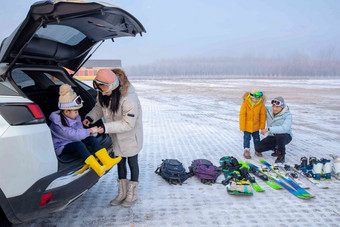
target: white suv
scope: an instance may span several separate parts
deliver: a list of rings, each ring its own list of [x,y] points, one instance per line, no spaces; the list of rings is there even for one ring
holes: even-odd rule
[[[75,80],[64,68],[67,68],[76,72],[89,57],[91,49],[104,40],[127,36],[134,36],[146,31],[141,23],[129,13],[115,6],[108,6],[92,2],[41,1],[32,5],[26,18],[12,34],[2,42],[0,50],[0,194],[0,226],[9,226],[13,223],[21,223],[62,209],[81,196],[99,180],[98,176],[93,170],[88,169],[81,174],[76,173],[84,164],[82,160],[75,156],[56,156],[52,141],[48,117],[52,111],[57,110],[58,94],[60,85],[66,83],[72,86],[73,90],[83,98],[85,104],[80,110],[81,118],[94,106],[96,93],[93,89],[79,81]],[[113,154],[110,138],[104,134],[97,137],[106,148]]]

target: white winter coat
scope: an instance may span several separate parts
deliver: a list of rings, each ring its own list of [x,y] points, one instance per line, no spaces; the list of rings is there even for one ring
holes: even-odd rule
[[[118,111],[114,114],[110,109],[101,106],[97,97],[97,102],[95,106],[86,116],[91,118],[95,122],[104,117],[105,123],[104,121],[105,133],[109,134],[111,138],[113,143],[113,148],[116,156],[129,157],[133,156],[137,154],[141,151],[143,144],[143,136],[142,113],[141,105],[134,87],[130,84],[127,95],[121,97]]]

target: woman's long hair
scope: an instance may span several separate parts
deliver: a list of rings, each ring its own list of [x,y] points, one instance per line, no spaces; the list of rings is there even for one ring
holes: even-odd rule
[[[111,95],[110,96],[106,96],[99,92],[99,96],[98,99],[101,106],[108,108],[108,107],[115,113],[118,111],[121,94],[120,91],[120,85],[115,89],[113,90]],[[109,104],[111,103],[111,105]],[[110,108],[109,106],[110,105]]]

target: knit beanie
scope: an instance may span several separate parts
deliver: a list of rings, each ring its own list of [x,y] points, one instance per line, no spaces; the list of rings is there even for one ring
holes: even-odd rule
[[[283,108],[285,107],[285,102],[283,98],[283,97],[280,96],[275,98],[272,100],[276,100],[281,102],[280,107],[284,107]]]
[[[67,84],[64,84],[60,86],[58,108],[62,110],[75,110],[80,109],[83,105],[81,101],[80,104],[74,103],[72,102],[76,100],[77,95],[73,90],[71,86]]]
[[[116,89],[119,85],[119,80],[116,74],[110,70],[108,69],[99,69],[97,73],[95,79],[95,80],[106,83],[110,85],[115,84],[112,88],[112,90]]]
[[[260,92],[260,89],[258,88],[254,88],[251,90],[251,94],[253,94],[257,92]]]

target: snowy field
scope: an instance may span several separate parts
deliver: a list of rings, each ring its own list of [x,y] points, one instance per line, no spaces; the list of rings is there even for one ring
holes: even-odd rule
[[[266,192],[254,192],[253,196],[244,197],[229,195],[222,184],[204,185],[194,177],[187,180],[182,186],[170,185],[154,172],[162,159],[171,158],[180,160],[187,169],[193,159],[203,158],[210,159],[216,166],[222,156],[235,156],[239,161],[243,160],[243,134],[239,130],[238,116],[244,92],[256,86],[264,91],[268,100],[266,104],[273,98],[280,95],[284,97],[293,115],[293,140],[287,147],[286,164],[297,164],[302,156],[322,158],[330,158],[329,154],[340,155],[340,80],[307,80],[243,79],[207,80],[148,80],[132,81],[138,92],[143,108],[144,136],[144,147],[139,157],[140,169],[140,182],[138,202],[131,208],[113,207],[108,204],[117,194],[116,178],[118,173],[115,167],[81,198],[64,210],[19,226],[64,226],[73,227],[104,226],[262,226],[340,226],[340,181],[333,179],[329,182],[322,181],[329,185],[329,189],[320,189],[306,181],[310,187],[308,191],[316,197],[310,200],[302,200],[294,196],[284,189],[274,190],[258,178],[258,182]],[[274,159],[270,151],[265,153],[263,158],[272,163]],[[251,146],[252,163],[259,165],[258,158],[253,156],[254,150]],[[217,181],[222,182],[224,177],[220,176]]]

